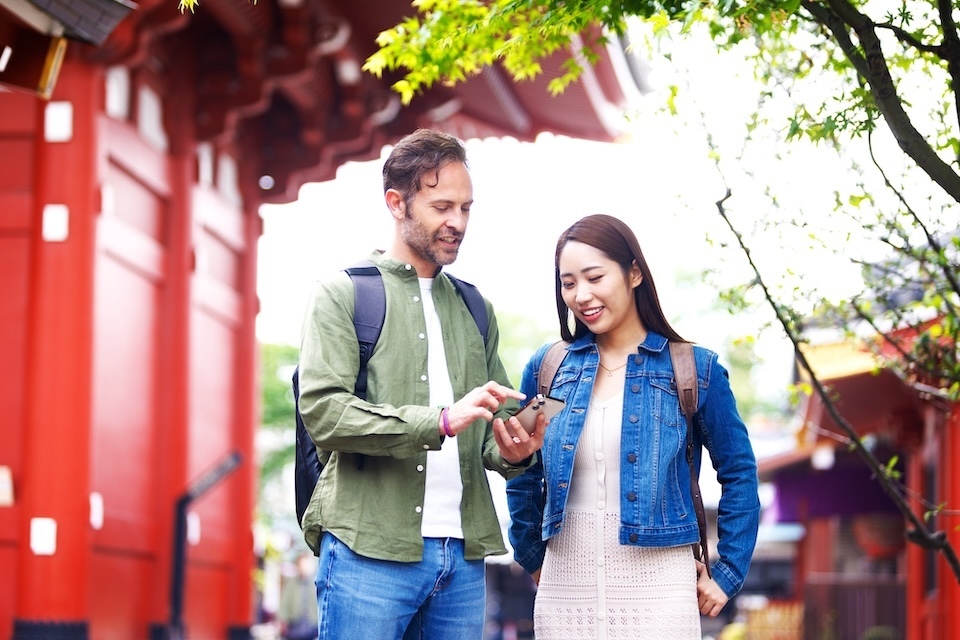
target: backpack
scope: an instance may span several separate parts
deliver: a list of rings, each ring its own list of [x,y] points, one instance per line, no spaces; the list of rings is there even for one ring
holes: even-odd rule
[[[386,297],[381,271],[371,262],[367,260],[345,270],[353,282],[355,294],[354,325],[359,343],[360,359],[354,394],[361,399],[366,399],[367,387],[367,365],[380,334],[385,319]],[[301,527],[303,517],[323,468],[330,456],[330,451],[318,451],[305,427],[299,409],[299,371],[297,366],[291,378],[295,405],[296,431],[295,486],[295,500],[297,520]],[[462,298],[475,322],[485,344],[486,344],[489,321],[484,301],[476,286],[446,274]]]
[[[694,465],[694,417],[698,402],[698,388],[696,374],[696,366],[692,344],[685,342],[668,342],[674,373],[674,380],[677,390],[681,408],[687,423],[687,436],[686,457],[690,473],[691,490],[697,517],[700,540],[699,544],[694,546],[694,556],[705,565],[708,577],[712,577],[707,544],[706,520],[698,478]],[[542,359],[537,379],[540,394],[549,395],[553,380],[566,355],[567,342],[557,341],[550,346]]]

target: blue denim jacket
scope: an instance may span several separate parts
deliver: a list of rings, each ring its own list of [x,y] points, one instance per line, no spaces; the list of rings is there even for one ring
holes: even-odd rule
[[[678,401],[667,339],[651,331],[626,366],[620,461],[621,512],[620,543],[639,546],[663,547],[693,544],[700,538],[690,487],[690,476],[685,455],[687,426]],[[718,559],[713,566],[713,578],[729,597],[741,589],[753,555],[759,521],[758,477],[755,458],[746,428],[739,415],[725,369],[720,365],[716,354],[702,347],[694,347],[699,389],[694,438],[696,469],[700,468],[702,446],[707,448],[723,489],[718,509]],[[550,394],[565,401],[565,408],[550,421],[539,460],[523,474],[507,482],[507,496],[511,514],[510,539],[518,563],[531,573],[542,565],[547,540],[562,530],[569,485],[572,476],[575,450],[582,430],[600,358],[593,334],[589,334],[572,343],[554,379]],[[537,393],[537,374],[548,345],[542,346],[524,368],[520,390],[529,398]]]

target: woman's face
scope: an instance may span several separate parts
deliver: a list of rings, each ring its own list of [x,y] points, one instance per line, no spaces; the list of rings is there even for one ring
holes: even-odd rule
[[[634,301],[633,290],[643,279],[635,263],[626,275],[620,266],[594,246],[570,240],[561,250],[558,267],[563,300],[579,320],[585,324],[594,334],[599,335],[614,332],[624,327],[635,328],[641,326]]]

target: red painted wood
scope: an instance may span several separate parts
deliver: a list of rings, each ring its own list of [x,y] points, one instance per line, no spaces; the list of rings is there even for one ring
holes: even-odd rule
[[[0,392],[0,443],[0,464],[10,470],[14,485],[14,505],[0,508],[0,638],[11,628],[18,599],[17,592],[19,547],[22,543],[20,529],[23,480],[23,439],[27,320],[30,291],[31,235],[33,200],[33,173],[29,170],[32,163],[32,153],[27,156],[25,182],[8,181],[6,189],[0,187],[0,289],[4,297],[0,310]],[[0,165],[5,171],[19,159],[10,143],[22,148],[20,141],[32,139],[36,125],[35,98],[16,93],[0,93]]]
[[[72,102],[74,115],[73,140],[61,143],[36,142],[34,225],[31,231],[30,299],[26,338],[24,442],[19,560],[16,614],[17,619],[85,621],[89,614],[87,583],[89,576],[89,500],[91,393],[90,389],[93,281],[94,227],[92,188],[95,183],[95,118],[101,97],[100,71],[70,60],[66,61],[53,99]],[[70,208],[70,237],[64,242],[45,242],[40,235],[40,216],[45,203],[62,203]],[[36,556],[30,549],[30,521],[36,517],[54,518],[57,523],[57,552],[51,556]],[[45,104],[36,104],[41,114]]]
[[[954,509],[960,502],[960,471],[957,466],[960,455],[960,402],[955,402],[944,428],[944,444],[939,462],[944,485],[944,501]],[[960,630],[960,583],[945,561],[941,559],[942,590],[941,607],[943,614],[942,630]],[[947,534],[948,540],[955,552],[960,552],[960,533],[953,518],[944,518],[942,527]]]

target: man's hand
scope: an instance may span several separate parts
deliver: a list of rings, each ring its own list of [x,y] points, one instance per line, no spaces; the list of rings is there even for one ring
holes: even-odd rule
[[[454,435],[464,430],[477,420],[482,419],[488,422],[493,420],[494,414],[508,397],[522,400],[526,397],[521,393],[491,380],[482,386],[474,389],[448,408],[448,420],[450,432]],[[443,420],[441,415],[438,425],[439,432],[445,436]]]

